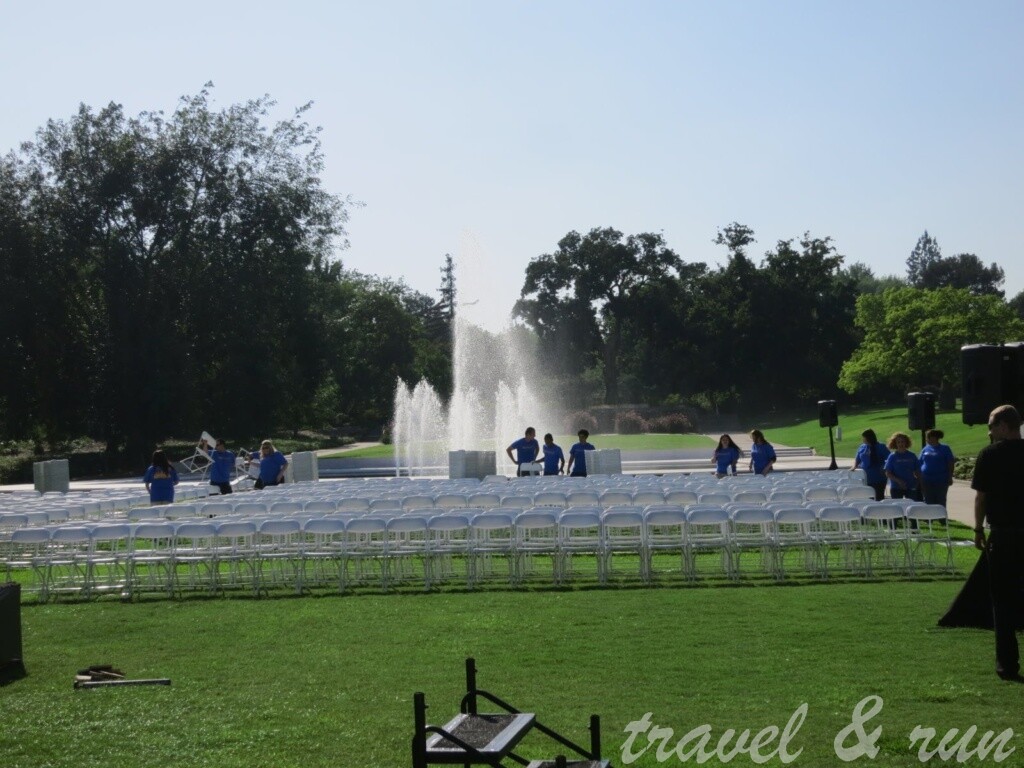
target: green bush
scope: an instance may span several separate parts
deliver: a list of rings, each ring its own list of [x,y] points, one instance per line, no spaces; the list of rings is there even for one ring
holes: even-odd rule
[[[659,433],[674,434],[682,434],[695,432],[695,425],[689,416],[683,413],[676,412],[653,418],[649,422],[650,431]]]
[[[615,430],[617,434],[641,434],[651,431],[648,422],[638,413],[634,411],[630,411],[619,414],[616,418],[615,425]]]
[[[598,433],[598,422],[595,416],[588,411],[577,411],[567,415],[565,431],[575,436],[579,431],[585,429],[592,435]]]

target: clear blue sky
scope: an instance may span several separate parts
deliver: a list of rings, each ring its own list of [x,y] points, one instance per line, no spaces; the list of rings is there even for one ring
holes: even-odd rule
[[[14,149],[49,118],[68,118],[82,101],[97,108],[115,100],[131,114],[148,109],[173,110],[178,98],[212,81],[218,106],[270,94],[286,113],[312,99],[311,120],[323,126],[327,189],[366,203],[352,212],[344,264],[366,272],[403,278],[414,288],[434,294],[444,253],[476,259],[474,274],[462,284],[464,300],[484,299],[471,310],[486,326],[500,327],[521,287],[529,259],[552,250],[565,232],[609,225],[628,233],[659,230],[684,260],[718,263],[724,253],[711,242],[718,228],[736,220],[756,230],[755,257],[782,239],[830,235],[849,262],[865,262],[878,274],[905,274],[905,259],[925,228],[938,239],[945,256],[968,251],[1004,267],[1008,297],[1024,290],[1022,183],[1024,176],[1024,1],[786,2],[389,1],[293,2],[36,2],[4,0],[0,4],[0,150]]]

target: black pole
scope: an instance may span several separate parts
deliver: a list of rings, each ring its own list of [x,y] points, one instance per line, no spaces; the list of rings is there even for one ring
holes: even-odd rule
[[[478,714],[477,705],[477,694],[476,673],[475,660],[472,656],[466,659],[466,690],[468,698],[468,714],[475,716]]]
[[[833,429],[830,425],[829,430],[830,448],[831,458],[831,462],[829,468],[831,470],[836,470],[838,467],[836,459],[833,436]]]
[[[416,692],[414,696],[414,735],[412,747],[413,768],[424,768],[428,765],[426,755],[426,710],[425,697],[422,692]]]

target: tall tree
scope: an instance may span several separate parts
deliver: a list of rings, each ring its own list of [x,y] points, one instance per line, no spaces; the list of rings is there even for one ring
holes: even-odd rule
[[[265,431],[300,420],[324,368],[316,340],[322,329],[316,284],[333,278],[331,256],[343,232],[347,204],[321,188],[323,158],[316,129],[305,123],[305,106],[292,119],[266,124],[272,102],[265,98],[215,111],[208,87],[195,96],[183,98],[172,117],[147,112],[130,119],[116,103],[95,112],[84,104],[69,121],[49,121],[18,154],[6,157],[0,177],[0,201],[14,201],[17,225],[0,230],[0,258],[33,265],[19,289],[20,296],[52,295],[35,311],[39,321],[4,333],[4,345],[22,349],[28,362],[25,380],[44,385],[32,406],[47,429],[83,431],[103,437],[111,450],[124,445],[135,458],[162,437],[208,425],[237,434]],[[72,418],[54,418],[73,383]],[[236,394],[238,387],[263,394],[258,408]]]
[[[917,288],[934,289],[946,287],[965,289],[976,295],[990,295],[1003,296],[1002,286],[1005,276],[1003,269],[993,262],[987,268],[976,254],[963,253],[950,257],[945,257],[930,263],[922,270]]]
[[[912,388],[933,387],[944,393],[957,390],[960,382],[960,348],[967,344],[993,342],[997,343],[1020,338],[1024,335],[1024,324],[999,297],[989,295],[977,296],[964,289],[944,288],[932,291],[913,288],[891,289],[882,294],[865,294],[857,299],[857,324],[864,332],[864,340],[842,367],[838,384],[845,391],[853,393],[883,384],[906,391]]]
[[[925,230],[917,242],[906,262],[908,281],[912,287],[924,287],[922,283],[924,273],[934,264],[942,258],[941,250],[937,241]]]
[[[584,236],[573,230],[560,240],[556,252],[537,257],[528,264],[523,289],[514,311],[544,339],[558,333],[557,329],[571,314],[570,327],[586,332],[600,346],[605,402],[619,403],[619,370],[623,325],[638,309],[642,289],[653,282],[674,276],[682,265],[681,259],[667,247],[661,234],[645,233],[627,236],[613,228],[594,228]],[[577,352],[586,349],[587,342],[572,342]]]

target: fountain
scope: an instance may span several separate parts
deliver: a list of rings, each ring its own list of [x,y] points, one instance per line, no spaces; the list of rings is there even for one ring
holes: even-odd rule
[[[542,389],[546,380],[535,364],[535,338],[525,330],[510,325],[500,332],[492,333],[474,324],[458,306],[454,324],[453,365],[453,394],[446,405],[428,382],[422,381],[411,388],[400,379],[397,384],[395,400],[393,438],[397,474],[447,476],[449,450],[494,451],[497,456],[496,468],[499,474],[514,474],[515,468],[505,453],[505,447],[522,435],[527,426],[535,426],[539,436],[548,431],[556,432],[563,420],[549,393]],[[464,267],[461,260],[456,264],[457,286],[462,281]]]

